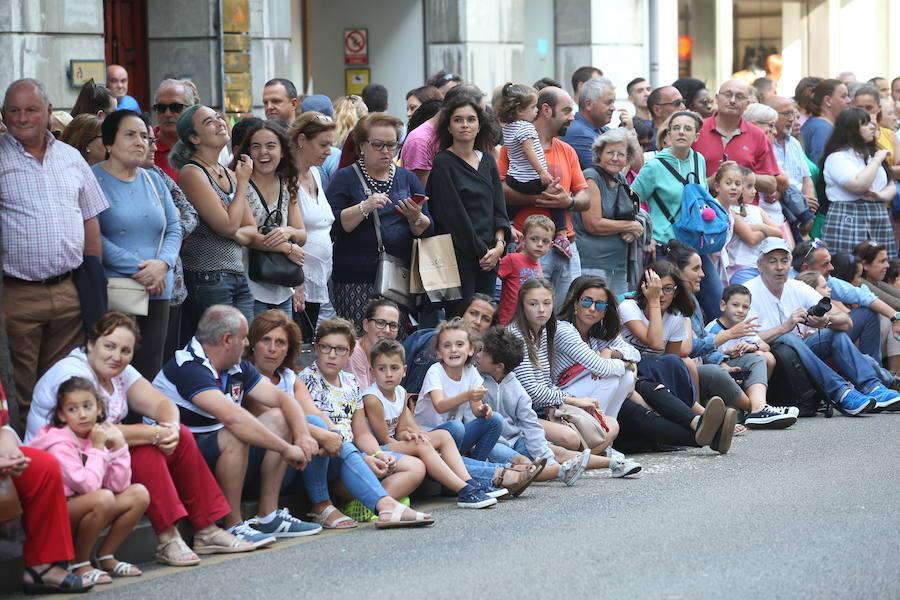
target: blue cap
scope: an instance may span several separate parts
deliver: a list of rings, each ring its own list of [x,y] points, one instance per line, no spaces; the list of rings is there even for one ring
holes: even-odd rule
[[[330,117],[333,117],[334,109],[331,99],[327,96],[320,94],[315,94],[306,97],[302,102],[301,107],[301,112],[314,111],[318,111]]]

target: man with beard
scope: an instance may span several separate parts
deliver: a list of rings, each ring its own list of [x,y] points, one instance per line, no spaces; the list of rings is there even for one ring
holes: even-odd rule
[[[153,108],[157,115],[158,124],[154,129],[154,134],[157,139],[157,149],[154,160],[157,165],[177,183],[178,179],[178,171],[171,166],[168,159],[170,150],[178,140],[177,127],[177,121],[183,110],[197,102],[193,89],[181,80],[175,79],[165,79],[160,84],[156,93]]]
[[[562,208],[581,212],[587,210],[590,205],[586,182],[582,173],[577,154],[571,146],[558,138],[565,135],[570,124],[575,118],[573,102],[568,93],[559,88],[551,86],[540,90],[537,102],[538,113],[533,123],[537,131],[546,159],[549,172],[554,180],[545,191],[538,195],[525,194],[512,189],[504,183],[503,187],[506,201],[508,205],[521,207],[514,220],[515,228],[524,232],[524,219],[533,214],[541,214],[549,217],[549,208]],[[542,273],[554,284],[556,308],[559,308],[572,281],[581,274],[580,260],[571,221],[571,215],[567,215],[567,233],[573,257],[569,258],[555,252],[549,252],[541,260]],[[498,163],[501,178],[505,178],[509,165],[507,150],[503,146]]]

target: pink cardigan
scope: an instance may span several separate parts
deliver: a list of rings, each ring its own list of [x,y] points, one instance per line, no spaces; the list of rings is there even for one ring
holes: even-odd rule
[[[117,450],[101,449],[94,448],[89,438],[79,438],[67,427],[58,428],[51,425],[46,425],[40,429],[36,436],[30,441],[29,446],[46,451],[53,455],[60,464],[66,497],[78,494],[83,494],[100,489],[107,489],[116,493],[124,491],[131,484],[131,469],[130,454],[127,445]]]

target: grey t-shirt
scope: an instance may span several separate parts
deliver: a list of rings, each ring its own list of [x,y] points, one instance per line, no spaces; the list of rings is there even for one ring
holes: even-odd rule
[[[628,249],[629,244],[625,242],[619,234],[599,236],[589,233],[585,228],[583,220],[583,213],[573,212],[572,217],[573,227],[576,233],[578,250],[581,258],[581,267],[589,269],[625,269],[627,265]],[[615,209],[617,198],[630,201],[627,191],[627,183],[618,175],[616,184],[612,187],[608,186],[606,178],[595,168],[591,167],[583,171],[586,179],[594,180],[600,190],[602,218],[613,219],[615,215]],[[593,206],[588,210],[595,210]]]

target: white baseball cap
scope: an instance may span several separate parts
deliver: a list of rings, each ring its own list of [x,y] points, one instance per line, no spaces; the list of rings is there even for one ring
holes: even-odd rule
[[[762,256],[776,250],[782,250],[790,254],[791,251],[786,242],[781,237],[766,237],[759,245],[759,255]]]

